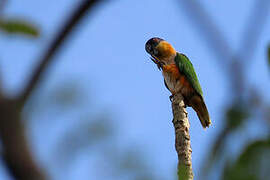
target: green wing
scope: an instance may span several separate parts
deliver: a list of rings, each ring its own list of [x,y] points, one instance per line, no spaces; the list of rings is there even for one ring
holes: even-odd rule
[[[203,97],[203,93],[199,82],[193,66],[189,59],[183,54],[179,53],[178,52],[175,58],[175,62],[178,67],[180,72],[185,76],[191,85],[195,90],[195,91]]]

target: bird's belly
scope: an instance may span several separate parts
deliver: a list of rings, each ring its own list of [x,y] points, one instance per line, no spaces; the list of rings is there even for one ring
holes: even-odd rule
[[[164,71],[163,76],[168,87],[168,88],[172,94],[178,93],[179,92],[183,89],[183,85],[181,84],[179,76],[178,78],[172,76],[170,73],[165,72]]]

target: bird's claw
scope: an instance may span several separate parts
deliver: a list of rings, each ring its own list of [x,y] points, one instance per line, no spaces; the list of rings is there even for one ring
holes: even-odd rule
[[[174,94],[173,94],[169,96],[170,101],[173,102]],[[184,100],[184,108],[187,108],[188,106],[185,98]]]
[[[170,95],[169,98],[172,103],[173,101],[174,95]]]

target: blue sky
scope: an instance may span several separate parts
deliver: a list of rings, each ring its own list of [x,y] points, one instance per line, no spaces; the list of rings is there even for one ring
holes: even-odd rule
[[[181,1],[171,1],[153,0],[137,1],[119,0],[117,1],[109,1],[102,4],[83,20],[77,30],[65,45],[55,59],[44,82],[40,88],[46,92],[63,81],[74,80],[82,86],[96,112],[107,110],[117,126],[120,146],[138,145],[145,154],[153,169],[169,179],[174,177],[173,171],[176,166],[177,158],[174,146],[174,135],[171,110],[168,91],[164,86],[161,74],[150,60],[144,49],[145,42],[154,35],[167,40],[179,51],[187,55],[193,63],[201,84],[213,124],[209,129],[203,130],[193,110],[188,109],[189,114],[193,165],[195,178],[211,145],[222,126],[223,109],[230,101],[229,83],[224,70],[217,62],[219,61],[190,21],[185,12],[180,9]],[[35,40],[11,36],[0,36],[0,60],[1,74],[6,92],[12,96],[21,89],[27,80],[33,67],[39,62],[35,62],[52,39],[57,29],[62,25],[63,21],[78,3],[78,1],[67,0],[49,1],[42,0],[38,1],[29,0],[27,1],[9,1],[4,12],[5,17],[18,17],[25,18],[37,25],[41,30],[41,37]],[[252,6],[256,0],[227,0],[216,3],[201,1],[234,50],[239,49],[241,37]],[[74,126],[76,122],[72,115],[62,115],[52,124],[44,124],[34,123],[30,125],[29,130],[32,145],[38,159],[49,171],[54,179],[66,177],[60,168],[53,170],[53,163],[51,159],[53,147],[58,138],[62,136],[66,128]],[[253,72],[245,74],[260,92],[265,93],[265,89],[269,89],[269,76],[266,61],[265,50],[270,38],[270,25],[269,20],[262,33],[253,60],[247,59]],[[88,166],[92,158],[82,153],[73,166],[73,172],[69,172],[69,179],[74,179],[80,175],[82,180],[89,176]],[[250,128],[256,135],[260,136],[260,132]],[[50,119],[55,117],[49,115],[41,118]]]

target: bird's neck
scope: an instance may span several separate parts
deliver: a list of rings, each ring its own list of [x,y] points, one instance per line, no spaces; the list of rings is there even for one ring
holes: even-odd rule
[[[175,61],[174,60],[176,56],[176,54],[173,54],[167,57],[164,57],[163,60],[164,64],[167,65],[175,64]]]
[[[157,49],[159,53],[158,54],[158,58],[166,65],[170,64],[174,64],[174,59],[176,55],[177,54],[175,50],[172,46],[172,45],[165,41],[161,41],[157,46],[156,49]]]

